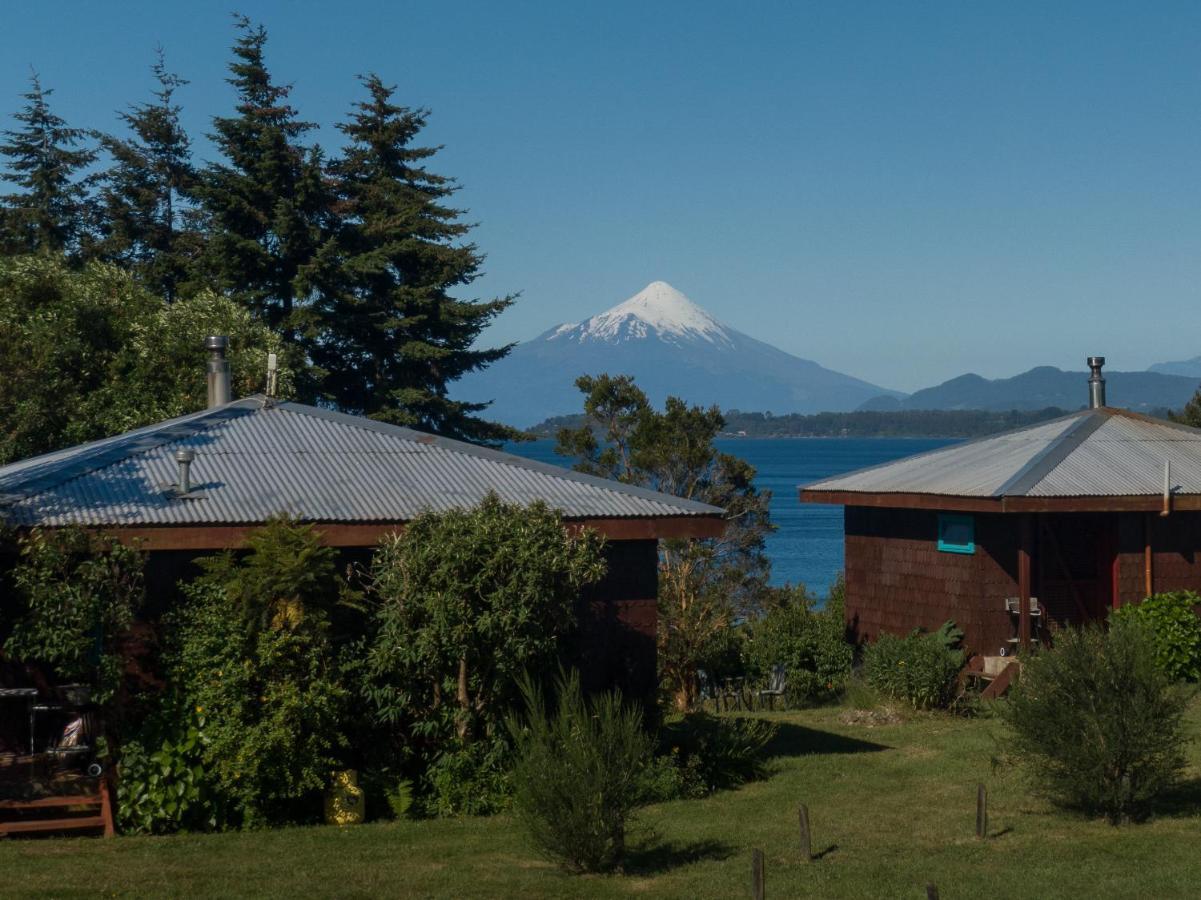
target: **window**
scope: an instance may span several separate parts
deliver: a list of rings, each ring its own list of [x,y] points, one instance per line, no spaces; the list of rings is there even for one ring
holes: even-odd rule
[[[942,552],[969,554],[974,554],[975,549],[974,534],[974,519],[971,515],[950,514],[944,513],[938,515],[938,550]]]

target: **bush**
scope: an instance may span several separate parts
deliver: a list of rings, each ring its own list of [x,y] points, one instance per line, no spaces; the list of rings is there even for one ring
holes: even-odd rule
[[[763,678],[778,666],[784,666],[787,700],[795,706],[837,697],[851,671],[854,648],[846,641],[841,607],[814,611],[812,599],[802,587],[787,587],[772,591],[774,602],[766,615],[753,625],[747,653],[752,669]]]
[[[511,771],[511,750],[502,740],[496,739],[463,745],[454,745],[437,755],[426,771],[427,788],[426,811],[430,814],[442,816],[465,815],[489,815],[510,807],[513,790]]]
[[[144,723],[139,734],[121,746],[116,792],[118,822],[124,833],[163,834],[183,830],[216,828],[219,823],[219,816],[203,766],[205,717],[197,712],[187,713],[176,708],[176,704],[168,702]]]
[[[328,784],[330,772],[343,767],[347,741],[342,731],[348,713],[348,691],[344,688],[331,635],[330,614],[340,594],[331,549],[322,546],[313,528],[278,520],[251,534],[248,553],[240,560],[229,554],[201,561],[206,574],[185,588],[186,600],[177,618],[172,676],[191,706],[206,717],[204,763],[215,790],[236,825],[255,826],[316,819],[320,813],[320,794]]]
[[[1021,677],[1000,712],[1013,732],[1012,748],[1051,797],[1062,805],[1105,816],[1112,823],[1142,818],[1149,812],[1153,802],[1174,784],[1184,764],[1183,716],[1187,698],[1157,663],[1155,639],[1144,624],[1134,619],[1117,619],[1108,631],[1097,625],[1057,632],[1053,649],[1041,652],[1024,662]]]
[[[964,663],[964,652],[956,647],[963,636],[951,622],[946,622],[936,633],[925,633],[916,630],[904,638],[882,632],[865,651],[864,666],[869,684],[884,695],[907,702],[917,709],[945,708],[953,700],[956,678]]]
[[[553,715],[549,714],[540,690],[527,679],[521,684],[527,712],[524,722],[512,717],[507,722],[519,754],[514,771],[515,809],[539,851],[573,872],[609,871],[619,867],[624,856],[627,826],[634,809],[643,797],[644,772],[650,760],[654,741],[644,730],[641,709],[623,704],[620,692],[604,693],[585,701],[576,672],[567,675],[561,673],[556,683],[557,705]]]
[[[1193,611],[1201,602],[1201,596],[1191,591],[1180,591],[1153,595],[1140,603],[1126,605],[1113,612],[1114,620],[1134,619],[1146,623],[1154,637],[1156,658],[1167,674],[1175,680],[1198,681],[1201,677],[1201,618]]]
[[[81,681],[94,686],[93,697],[99,704],[111,701],[120,686],[123,667],[119,644],[144,600],[143,554],[112,539],[99,539],[78,527],[47,530],[35,529],[20,542],[20,560],[13,573],[17,601],[8,613],[12,618],[11,630],[3,649],[15,659],[48,666],[59,683]]]
[[[665,758],[672,760],[679,774],[680,797],[705,796],[717,790],[731,788],[764,776],[766,772],[765,749],[777,732],[776,726],[769,721],[747,717],[719,717],[700,712],[685,715],[665,724],[661,734],[660,751]]]

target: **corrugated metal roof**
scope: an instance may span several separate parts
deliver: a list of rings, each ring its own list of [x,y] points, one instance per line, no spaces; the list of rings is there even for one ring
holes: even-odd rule
[[[1156,495],[1162,492],[1165,460],[1170,463],[1173,494],[1201,494],[1201,431],[1114,408],[1086,410],[1044,423],[940,449],[805,485],[805,490],[868,493],[906,493],[989,498],[1029,496],[1046,497],[1090,497]]]
[[[721,515],[721,509],[392,425],[293,403],[266,404],[261,398],[250,398],[154,426],[0,468],[0,517],[19,525],[106,525],[251,524],[284,513],[312,522],[404,522],[426,511],[474,506],[491,490],[508,502],[527,504],[540,499],[570,518],[666,518]],[[198,499],[174,499],[168,488],[179,475],[173,452],[186,447],[196,452],[190,475]]]

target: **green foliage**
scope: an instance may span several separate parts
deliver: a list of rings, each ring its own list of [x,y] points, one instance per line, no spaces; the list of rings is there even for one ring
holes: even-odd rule
[[[563,640],[575,623],[575,606],[581,590],[603,576],[602,539],[592,532],[568,534],[558,514],[541,502],[525,508],[508,504],[491,494],[475,509],[423,514],[410,522],[402,534],[384,539],[373,560],[369,595],[376,600],[372,636],[365,651],[364,691],[379,724],[423,741],[427,760],[454,739],[465,745],[479,739],[495,737],[504,718],[520,699],[516,680],[525,671],[542,671],[556,662]]]
[[[698,712],[684,715],[665,723],[660,736],[660,757],[671,760],[680,774],[680,796],[687,797],[705,796],[718,790],[727,789],[764,777],[766,773],[766,749],[776,734],[776,726],[769,721],[747,717],[720,717]]]
[[[1153,595],[1136,604],[1128,604],[1114,611],[1111,617],[1115,620],[1134,620],[1146,623],[1154,637],[1157,660],[1168,675],[1175,680],[1198,681],[1201,677],[1201,619],[1194,610],[1201,604],[1201,596],[1191,591],[1178,591]]]
[[[581,376],[576,383],[584,396],[585,423],[579,428],[559,431],[556,453],[578,459],[576,469],[722,507],[726,512],[726,529],[720,538],[705,540],[667,540],[660,545],[659,636],[659,666],[661,679],[680,710],[694,709],[699,698],[698,670],[714,653],[714,643],[723,640],[734,621],[756,609],[771,566],[764,552],[764,539],[772,528],[769,518],[770,492],[760,492],[754,485],[755,468],[733,456],[718,452],[713,443],[725,426],[718,408],[690,407],[678,398],[668,397],[663,413],[655,410],[630,376]]]
[[[81,681],[92,685],[94,700],[104,704],[113,698],[121,684],[123,658],[118,645],[144,600],[143,554],[112,539],[99,539],[81,529],[70,527],[50,530],[36,529],[20,540],[20,559],[14,570],[15,601],[6,614],[13,622],[3,650],[15,659],[48,666],[59,683]]]
[[[251,826],[312,819],[319,811],[318,797],[333,769],[341,768],[346,741],[342,728],[350,699],[344,686],[331,633],[330,615],[341,594],[332,550],[322,546],[313,528],[276,520],[248,538],[248,552],[241,560],[228,553],[201,561],[206,573],[186,588],[186,602],[177,620],[177,649],[173,677],[190,704],[206,717],[204,763],[218,797],[236,824]]]
[[[95,150],[79,146],[87,136],[84,130],[70,127],[50,109],[48,98],[54,91],[42,88],[39,77],[34,73],[24,108],[14,115],[19,129],[5,131],[0,156],[4,157],[6,171],[0,173],[0,178],[16,186],[18,192],[0,197],[0,252],[12,254],[37,252],[77,254],[86,241],[90,212],[87,180],[83,173],[96,157]]]
[[[917,630],[905,637],[883,633],[865,649],[864,664],[867,678],[872,687],[889,697],[906,701],[916,709],[945,708],[953,700],[956,678],[964,663],[964,652],[956,646],[962,638],[962,632],[956,629],[953,622],[946,622],[936,633],[924,633]]]
[[[447,201],[458,188],[454,182],[426,168],[438,148],[415,144],[429,113],[396,105],[393,90],[374,74],[361,79],[368,95],[338,129],[348,138],[340,156],[329,165],[337,221],[307,273],[318,297],[310,325],[321,336],[309,346],[313,361],[323,372],[320,397],[344,410],[463,439],[493,442],[518,436],[516,431],[475,418],[487,404],[453,401],[447,396],[446,384],[506,356],[510,347],[486,349],[475,345],[483,329],[513,302],[511,296],[479,303],[451,298],[450,291],[469,285],[478,276],[483,257],[473,245],[463,242],[471,227]]]
[[[541,692],[528,677],[521,687],[526,703],[526,718],[510,717],[508,726],[518,752],[514,772],[516,813],[537,847],[547,857],[573,872],[611,871],[621,865],[626,849],[626,835],[631,816],[644,794],[644,771],[651,757],[653,739],[645,732],[640,707],[624,704],[619,692],[604,693],[585,700],[577,673],[560,674],[555,683],[556,704],[551,713]]]
[[[197,711],[177,708],[178,704],[168,701],[159,712],[145,723],[136,736],[122,744],[117,772],[117,818],[123,833],[162,834],[185,830],[216,828],[221,822],[206,777],[203,760],[207,739],[205,733],[206,717]]]
[[[138,285],[132,276],[113,266],[94,263],[76,271],[61,260],[43,255],[0,259],[0,418],[0,464],[110,435],[203,408],[206,398],[202,345],[206,334],[230,334],[234,392],[247,394],[262,388],[268,351],[279,349],[279,342],[235,302],[208,292],[178,300],[169,306]],[[296,359],[286,355],[281,359],[281,394],[290,391]]]
[[[764,616],[752,623],[747,652],[752,671],[762,678],[771,674],[777,666],[784,666],[787,699],[795,705],[832,699],[841,692],[850,673],[853,661],[853,647],[845,640],[845,629],[841,609],[837,603],[819,611],[813,609],[813,601],[803,587],[787,587],[770,590],[769,609]]]
[[[1054,800],[1066,806],[1104,816],[1113,824],[1147,816],[1156,800],[1175,784],[1185,763],[1183,721],[1187,698],[1158,664],[1155,639],[1145,624],[1137,619],[1118,618],[1108,630],[1098,625],[1057,632],[1053,649],[1036,654],[1024,663],[1022,674],[1001,714],[1012,730],[1012,752],[1027,763],[1033,777]]]
[[[428,791],[425,808],[429,814],[441,816],[472,815],[488,815],[502,811],[510,805],[513,789],[511,770],[513,753],[501,734],[496,734],[487,739],[464,744],[455,740],[435,755],[425,774]]]

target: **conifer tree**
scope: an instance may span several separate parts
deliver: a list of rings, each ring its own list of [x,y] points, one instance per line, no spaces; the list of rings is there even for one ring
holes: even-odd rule
[[[268,36],[264,28],[239,15],[235,22],[240,34],[234,45],[229,81],[238,92],[237,116],[215,118],[212,139],[225,161],[209,165],[203,175],[200,193],[209,234],[205,266],[219,287],[236,293],[255,314],[288,340],[298,339],[297,312],[306,300],[298,291],[297,274],[310,262],[322,239],[322,224],[327,207],[320,150],[301,144],[302,137],[316,126],[300,120],[288,100],[290,86],[274,84],[266,66],[263,53]]]
[[[77,254],[87,234],[90,207],[87,177],[81,174],[95,159],[95,150],[83,145],[86,137],[85,130],[70,127],[50,109],[48,98],[53,91],[42,87],[38,75],[33,73],[29,90],[24,96],[27,104],[14,117],[19,124],[18,129],[5,131],[0,153],[5,159],[5,171],[0,172],[0,179],[17,186],[17,192],[0,197],[0,250],[8,255],[42,251]]]
[[[104,134],[100,141],[114,162],[104,174],[100,197],[100,239],[92,252],[96,256],[134,271],[149,288],[172,303],[201,252],[203,240],[196,226],[196,212],[190,202],[196,186],[196,172],[192,164],[190,141],[180,121],[180,106],[173,100],[176,90],[189,82],[167,70],[161,49],[152,70],[158,85],[154,101],[134,106],[119,116],[132,134],[127,140]]]
[[[494,442],[516,436],[512,430],[477,418],[487,404],[451,400],[447,392],[448,384],[507,355],[510,346],[481,350],[472,346],[484,328],[514,301],[511,296],[482,301],[456,299],[451,292],[469,285],[478,276],[483,258],[474,244],[462,240],[472,227],[445,200],[457,190],[455,182],[423,167],[438,149],[413,144],[426,122],[427,111],[399,106],[392,101],[394,89],[373,74],[362,79],[368,93],[339,128],[348,138],[344,151],[330,166],[338,224],[309,273],[319,308],[309,354],[323,371],[322,396],[342,409],[467,440]]]

